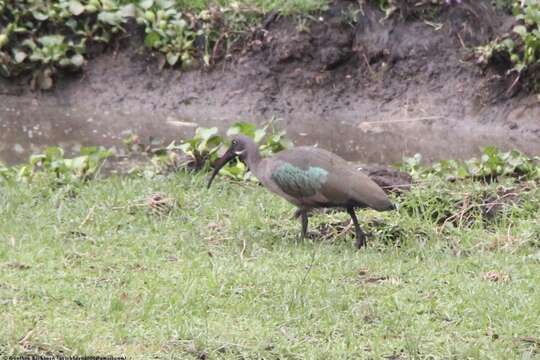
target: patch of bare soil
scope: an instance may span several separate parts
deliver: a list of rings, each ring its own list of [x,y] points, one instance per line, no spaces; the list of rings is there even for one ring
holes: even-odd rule
[[[274,116],[283,119],[282,124],[298,145],[317,143],[350,159],[364,162],[391,163],[416,153],[422,153],[427,160],[447,158],[466,158],[478,154],[479,147],[494,144],[504,149],[517,148],[529,154],[540,154],[540,99],[536,96],[508,90],[511,84],[496,71],[480,69],[471,58],[471,49],[508,30],[512,18],[495,12],[490,1],[469,0],[457,5],[443,7],[427,19],[409,12],[387,19],[374,7],[366,5],[353,18],[350,10],[358,4],[348,1],[334,1],[328,11],[304,23],[295,18],[272,16],[245,41],[245,46],[208,69],[199,69],[184,73],[173,69],[159,70],[159,62],[148,52],[142,51],[142,36],[133,30],[112,49],[90,61],[82,77],[61,79],[53,92],[37,94],[12,84],[0,84],[0,159],[14,161],[23,159],[33,148],[54,143],[76,146],[80,143],[109,145],[118,144],[128,131],[168,139],[190,136],[196,126],[214,125],[224,128],[237,120],[263,122]]]

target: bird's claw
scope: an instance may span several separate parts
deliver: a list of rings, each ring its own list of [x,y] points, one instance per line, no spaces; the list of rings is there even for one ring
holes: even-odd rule
[[[355,245],[357,249],[360,249],[366,246],[366,235],[364,234],[357,234],[356,237]]]

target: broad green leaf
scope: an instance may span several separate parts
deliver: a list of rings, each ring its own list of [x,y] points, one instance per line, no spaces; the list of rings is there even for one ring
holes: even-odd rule
[[[508,38],[502,42],[502,44],[503,46],[510,51],[514,51],[513,50],[515,47],[515,43],[512,39]]]
[[[38,38],[38,42],[42,44],[42,45],[46,47],[53,46],[61,45],[62,44],[64,40],[64,36],[60,35],[48,35]]]
[[[142,0],[139,2],[139,6],[144,9],[146,10],[150,8],[154,3],[154,1],[152,0]]]
[[[227,176],[236,180],[243,180],[244,176],[245,173],[247,169],[245,165],[241,161],[235,160],[230,163],[226,166],[220,171],[223,175]]]
[[[81,14],[85,11],[85,8],[79,1],[75,0],[71,0],[69,3],[69,9],[72,14],[76,16],[80,15]]]
[[[222,139],[221,136],[215,135],[211,137],[206,141],[206,143],[207,151],[211,151],[216,150],[218,149],[214,149],[222,143]]]
[[[98,148],[95,146],[88,146],[86,147],[81,147],[80,151],[79,151],[81,155],[93,155],[99,152]]]
[[[178,149],[187,154],[191,154],[192,144],[188,142],[184,143],[183,143],[178,146]]]
[[[64,150],[60,147],[48,147],[47,149],[46,147],[45,154],[48,161],[56,159],[61,158],[64,156]]]
[[[137,10],[134,4],[129,4],[122,6],[118,11],[119,16],[124,17],[122,18],[134,17],[136,16]]]
[[[170,52],[166,54],[166,58],[168,63],[170,66],[174,66],[177,62],[180,56],[180,54],[178,53],[172,53]]]
[[[161,37],[160,36],[158,33],[153,31],[146,35],[144,41],[145,45],[149,47],[154,47]]]
[[[498,149],[494,146],[487,146],[483,148],[483,153],[489,157],[490,158],[492,158],[498,156]]]
[[[35,49],[37,47],[33,39],[25,39],[22,43],[22,44],[20,45],[29,47],[31,49]]]
[[[75,170],[74,164],[74,160],[72,159],[64,159],[61,163],[59,162],[55,162],[54,165],[55,168],[63,167],[71,171]]]
[[[48,15],[37,11],[33,11],[32,14],[32,15],[35,19],[39,21],[43,21],[47,20],[49,16]]]
[[[240,134],[254,138],[255,134],[256,127],[254,124],[243,122],[237,122],[231,126],[227,132],[227,135],[230,136]]]
[[[71,29],[72,31],[76,32],[77,30],[78,23],[77,22],[73,17],[65,22],[65,25]]]
[[[103,11],[98,14],[98,20],[104,23],[111,25],[118,25],[122,22],[122,18],[121,17],[118,13],[114,12],[111,12]]]
[[[32,169],[30,167],[25,165],[20,168],[17,174],[17,178],[20,179],[22,179],[30,177],[32,173]]]
[[[520,64],[516,64],[513,69],[517,72],[520,73],[524,71],[526,69],[527,65],[523,63],[518,63]]]
[[[463,178],[469,176],[469,172],[468,172],[466,167],[464,166],[459,166],[459,168],[457,170],[457,176]]]
[[[31,156],[30,157],[29,161],[32,166],[34,166],[38,164],[38,163],[46,159],[48,157],[44,154],[36,154]]]
[[[71,165],[71,168],[78,171],[84,170],[87,166],[89,161],[88,156],[80,156],[74,158]]]
[[[58,66],[64,67],[72,65],[71,60],[72,59],[64,58],[60,60],[58,64],[60,65]]]
[[[83,56],[79,54],[75,54],[75,55],[71,57],[70,61],[73,65],[77,67],[81,67],[84,63],[84,58]]]
[[[165,9],[171,8],[171,7],[175,5],[175,1],[173,0],[156,0],[155,2],[160,8]]]
[[[513,31],[519,35],[520,35],[521,38],[525,38],[527,35],[527,30],[525,26],[521,25],[518,25],[513,28]]]
[[[266,128],[261,128],[263,129],[257,129],[254,133],[254,140],[257,144],[258,143],[265,137],[266,133]]]
[[[117,9],[118,7],[118,0],[101,0],[101,3],[104,10],[109,11],[113,11]]]
[[[207,140],[218,133],[218,131],[217,127],[206,128],[200,127],[196,129],[196,132],[195,137],[198,138],[205,140]]]
[[[13,51],[14,59],[16,63],[21,63],[25,60],[27,56],[26,52],[20,50],[14,49]]]
[[[7,34],[0,34],[0,48],[1,50],[3,46],[4,46],[9,42],[9,38]]]

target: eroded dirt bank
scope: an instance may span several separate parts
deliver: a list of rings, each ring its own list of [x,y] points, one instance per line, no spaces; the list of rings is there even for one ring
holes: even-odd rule
[[[282,119],[281,126],[285,127],[297,145],[317,143],[350,159],[367,162],[392,163],[419,152],[428,160],[471,157],[478,154],[479,147],[493,144],[503,148],[516,148],[530,154],[540,154],[540,102],[539,97],[518,92],[494,70],[483,72],[470,58],[470,48],[488,41],[511,26],[511,19],[497,13],[485,2],[473,2],[445,8],[432,22],[409,16],[381,21],[382,13],[367,6],[354,24],[344,15],[350,2],[336,2],[319,20],[308,23],[309,30],[299,26],[297,20],[284,17],[268,19],[266,28],[256,31],[243,50],[220,62],[211,70],[195,70],[185,73],[168,69],[159,72],[156,59],[140,51],[141,37],[134,32],[120,43],[118,51],[111,50],[90,61],[82,77],[61,79],[53,92],[33,93],[16,84],[0,84],[0,160],[12,162],[26,159],[28,153],[44,145],[59,144],[69,148],[80,143],[89,144],[119,145],[128,131],[166,139],[177,139],[191,134],[197,125],[226,127],[237,120],[263,122],[274,116]]]

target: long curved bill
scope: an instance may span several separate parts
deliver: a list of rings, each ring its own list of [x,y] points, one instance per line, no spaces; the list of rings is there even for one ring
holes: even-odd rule
[[[208,182],[207,187],[209,189],[215,176],[216,176],[222,167],[223,167],[230,161],[236,157],[236,154],[230,149],[228,149],[222,157],[217,160],[214,164],[214,170]]]

